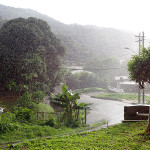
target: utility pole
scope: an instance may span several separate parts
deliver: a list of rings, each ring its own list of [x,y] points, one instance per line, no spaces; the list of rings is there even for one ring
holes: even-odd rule
[[[142,45],[143,47],[141,48],[144,48],[144,32],[142,32]],[[144,87],[143,89],[143,105],[145,102],[144,95]],[[141,84],[143,84],[143,88],[144,86],[144,82]]]
[[[141,51],[141,42],[142,40],[142,48],[144,48],[144,33],[145,32],[142,32],[142,36],[140,32],[138,36],[134,36],[137,37],[138,37],[138,41],[135,42],[139,42],[139,55]],[[138,104],[142,103],[141,102],[141,90],[142,89],[138,88]],[[144,88],[143,91],[143,105],[145,100],[144,99]],[[143,85],[144,87],[144,82]],[[142,38],[143,39],[141,39],[141,38]]]

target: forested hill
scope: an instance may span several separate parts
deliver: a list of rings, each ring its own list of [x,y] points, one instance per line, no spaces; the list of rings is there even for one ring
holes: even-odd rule
[[[134,42],[135,38],[133,34],[122,31],[116,29],[108,28],[102,28],[95,26],[84,26],[75,24],[71,25],[67,25],[53,19],[36,11],[28,9],[15,8],[2,5],[0,5],[0,15],[3,20],[7,20],[20,17],[28,18],[29,17],[33,17],[40,18],[48,22],[48,23],[51,27],[52,31],[58,36],[64,45],[67,49],[67,53],[66,60],[78,62],[84,62],[91,58],[92,56],[96,56],[102,59],[103,57],[103,59],[107,57],[115,57],[121,59],[126,58],[133,53],[129,50],[125,50],[124,47],[128,47],[134,50],[137,44],[137,43]]]

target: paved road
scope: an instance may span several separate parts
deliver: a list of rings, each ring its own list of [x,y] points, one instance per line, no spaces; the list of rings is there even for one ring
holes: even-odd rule
[[[87,116],[87,124],[90,124],[97,123],[104,119],[108,121],[108,125],[112,125],[118,123],[120,123],[124,118],[124,106],[130,106],[131,104],[115,101],[108,100],[104,100],[100,99],[92,98],[88,95],[83,94],[82,96],[81,94],[80,100],[77,102],[82,103],[82,102],[89,103],[94,103],[89,107],[91,108],[90,112]]]

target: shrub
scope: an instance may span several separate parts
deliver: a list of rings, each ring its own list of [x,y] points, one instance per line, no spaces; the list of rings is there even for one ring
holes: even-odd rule
[[[11,122],[11,123],[15,121],[15,115],[13,113],[7,112],[5,113],[3,113],[0,118],[0,121],[3,122]]]
[[[41,112],[46,112],[51,113],[49,112],[54,112],[53,108],[49,105],[45,104],[41,102],[38,104],[38,111]]]
[[[35,110],[37,109],[37,104],[33,102],[32,98],[32,94],[28,92],[25,92],[17,101],[18,106],[21,107],[30,109]]]
[[[36,92],[32,92],[32,97],[33,101],[37,103],[38,104],[42,101],[45,95],[46,94],[42,91],[34,91]]]
[[[81,123],[77,120],[67,120],[65,124],[66,127],[75,128],[79,127]]]
[[[47,125],[53,127],[55,126],[55,119],[52,117],[50,117],[48,121],[46,121],[45,125]]]
[[[15,112],[16,119],[20,122],[30,122],[33,118],[33,111],[27,108],[25,108],[19,107]]]
[[[0,133],[3,133],[9,130],[13,130],[18,128],[18,124],[14,123],[15,121],[15,115],[11,113],[8,112],[3,114],[2,115],[0,119]]]
[[[0,133],[4,133],[9,130],[13,130],[12,131],[16,129],[18,129],[18,124],[14,123],[6,122],[0,122]]]

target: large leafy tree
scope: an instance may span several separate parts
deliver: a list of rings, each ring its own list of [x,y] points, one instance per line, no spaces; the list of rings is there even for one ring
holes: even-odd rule
[[[150,47],[146,48],[148,49],[144,48],[143,48],[139,55],[137,55],[133,56],[131,60],[128,63],[128,67],[129,75],[130,79],[137,82],[138,84],[139,82],[139,86],[142,90],[144,87],[144,82],[146,82],[150,83]],[[150,132],[150,109],[149,111],[149,121],[148,126],[146,132]]]
[[[52,32],[48,24],[44,21],[40,19],[32,18],[25,19],[23,18],[19,18],[8,21],[2,27],[0,31],[0,66],[1,64],[0,73],[0,79],[1,87],[7,87],[7,84],[11,81],[15,82],[17,86],[25,84],[30,84],[30,89],[36,84],[38,88],[42,88],[42,86],[48,86],[52,90],[58,82],[60,77],[59,72],[61,64],[60,56],[61,58],[64,54],[64,48],[56,37]]]

